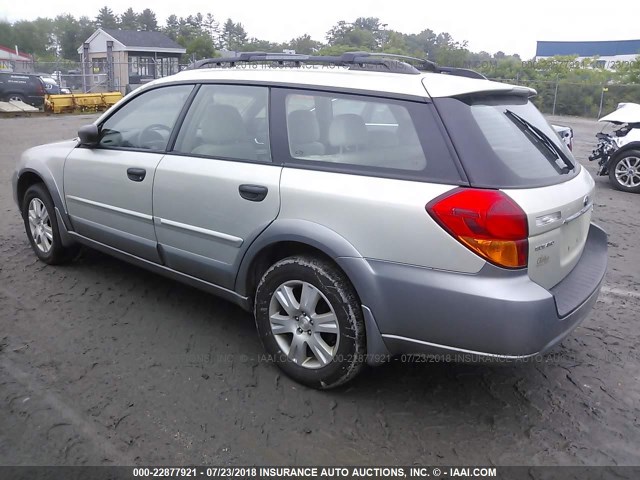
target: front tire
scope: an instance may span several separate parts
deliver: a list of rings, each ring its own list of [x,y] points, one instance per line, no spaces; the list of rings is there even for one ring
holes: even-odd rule
[[[22,201],[22,216],[24,221],[26,233],[32,248],[39,259],[44,262],[51,265],[64,263],[70,261],[76,253],[76,249],[64,247],[61,240],[58,224],[52,199],[45,186],[41,183],[37,183],[28,188]]]
[[[319,389],[329,389],[346,383],[353,379],[363,367],[366,348],[364,321],[360,303],[353,287],[342,271],[330,262],[310,256],[293,256],[277,262],[265,272],[256,290],[254,311],[258,333],[269,356],[288,376],[301,383]]]
[[[633,193],[640,193],[640,150],[629,150],[609,166],[609,178],[614,187],[622,191]]]

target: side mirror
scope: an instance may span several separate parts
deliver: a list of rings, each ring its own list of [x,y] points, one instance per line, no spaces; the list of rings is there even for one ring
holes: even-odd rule
[[[78,136],[80,140],[80,145],[89,147],[93,147],[97,145],[100,139],[99,130],[97,126],[93,124],[81,126],[78,132]]]

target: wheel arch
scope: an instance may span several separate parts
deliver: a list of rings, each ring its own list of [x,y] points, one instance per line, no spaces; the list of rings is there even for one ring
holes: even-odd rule
[[[253,242],[244,255],[240,264],[236,278],[235,287],[236,292],[244,296],[252,297],[255,292],[259,279],[267,268],[280,259],[297,254],[313,254],[330,261],[338,267],[351,282],[357,291],[357,287],[352,280],[336,261],[337,257],[350,257],[363,258],[352,244],[336,232],[322,225],[303,220],[276,220]]]
[[[12,95],[16,95],[26,100],[27,96],[24,92],[15,91],[11,90],[13,91],[9,91],[4,94],[4,98],[9,99]]]
[[[14,193],[14,198],[21,212],[22,204],[25,194],[29,187],[37,183],[43,183],[51,197],[59,220],[62,220],[63,224],[65,230],[71,230],[69,220],[67,216],[65,207],[59,192],[56,181],[51,173],[46,171],[25,167],[19,171],[15,178]]]
[[[41,175],[32,170],[24,170],[18,177],[16,189],[16,200],[21,210],[22,208],[23,200],[27,190],[34,184],[41,183],[46,184]],[[48,191],[50,189],[47,187]]]
[[[633,141],[624,145],[614,152],[614,153],[609,160],[607,167],[608,168],[614,164],[621,157],[630,150],[640,150],[640,141]]]
[[[303,220],[276,220],[259,236],[247,250],[241,262],[235,282],[235,291],[241,295],[247,297],[251,306],[257,285],[264,272],[274,263],[279,260],[295,254],[312,254],[329,261],[339,269],[351,283],[362,307],[367,337],[367,363],[372,366],[384,363],[390,356],[372,312],[367,306],[367,298],[376,291],[375,280],[371,278],[367,264],[361,253],[346,239],[326,226]]]

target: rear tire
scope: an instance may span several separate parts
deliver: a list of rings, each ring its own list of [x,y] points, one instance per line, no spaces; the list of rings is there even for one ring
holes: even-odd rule
[[[346,383],[353,379],[362,369],[366,350],[364,321],[360,303],[353,287],[342,271],[328,261],[306,255],[286,258],[277,262],[265,272],[256,290],[254,313],[259,336],[271,360],[290,377],[303,384],[320,389],[329,389]]]
[[[632,193],[640,193],[640,150],[628,150],[613,162],[609,167],[609,178],[614,187],[619,190]]]
[[[28,239],[35,254],[42,261],[50,265],[65,263],[72,260],[79,250],[76,246],[70,247],[63,246],[60,236],[59,228],[53,202],[49,193],[43,183],[37,183],[28,188],[22,201],[22,214]]]
[[[10,93],[9,95],[8,93],[7,99],[10,101],[19,101],[25,103],[25,98],[20,94]]]

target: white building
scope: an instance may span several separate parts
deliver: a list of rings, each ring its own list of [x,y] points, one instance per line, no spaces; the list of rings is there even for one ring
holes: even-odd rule
[[[97,91],[105,88],[119,90],[125,93],[126,86],[130,84],[139,84],[145,81],[174,74],[179,71],[179,62],[181,55],[185,53],[186,49],[161,32],[153,31],[133,31],[98,28],[77,50],[85,67],[85,87],[93,91]],[[109,65],[113,66],[109,72]]]

